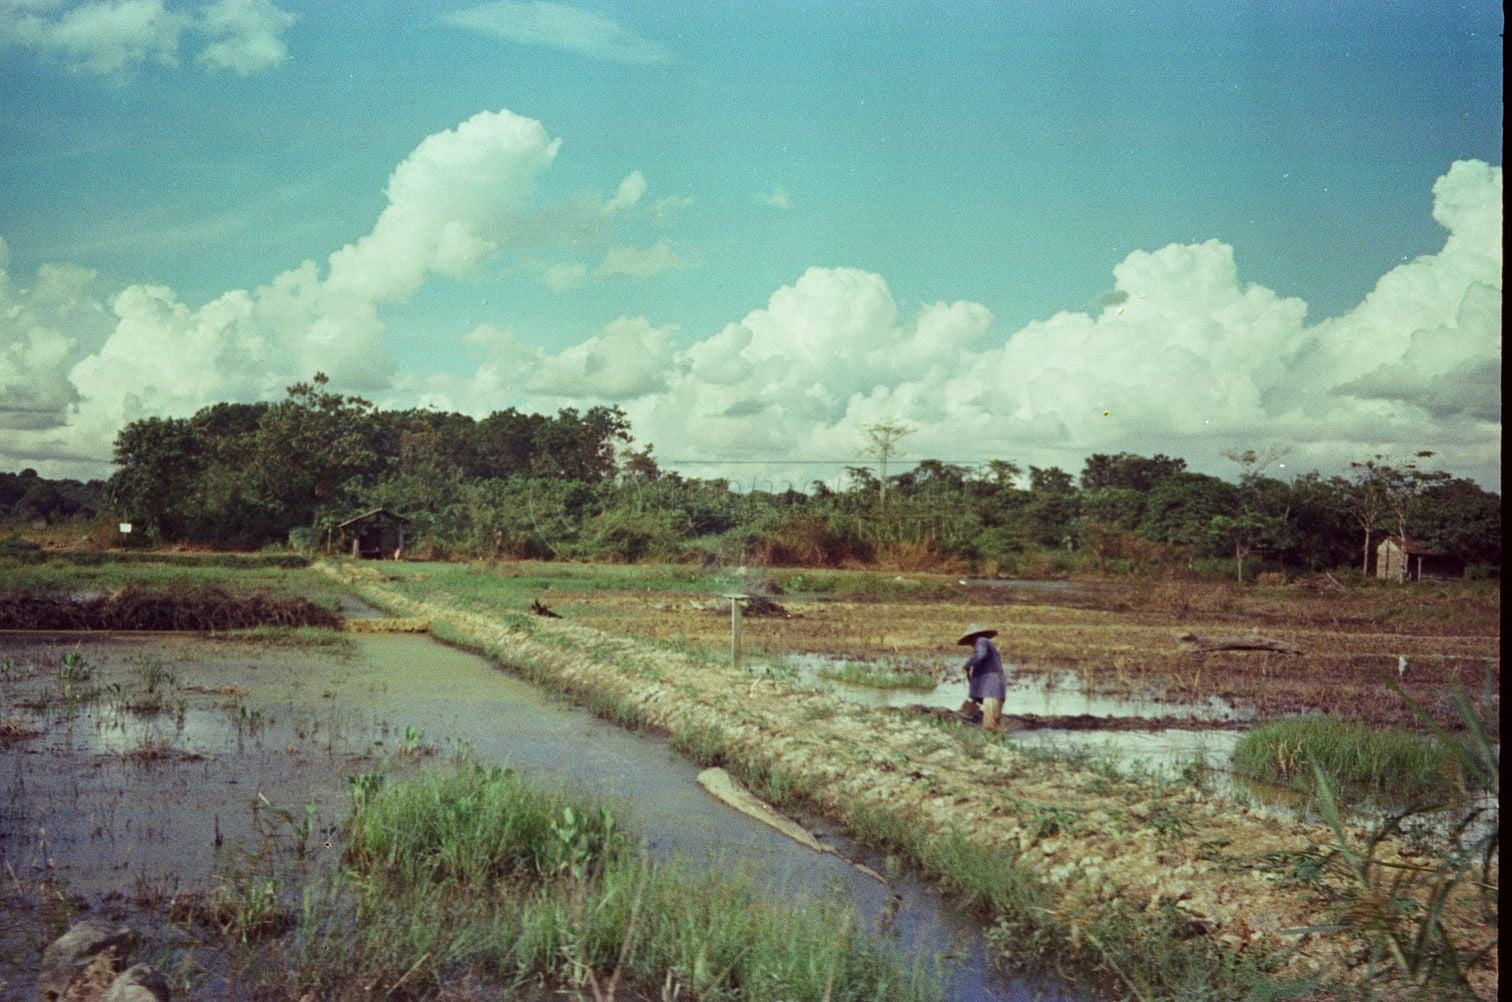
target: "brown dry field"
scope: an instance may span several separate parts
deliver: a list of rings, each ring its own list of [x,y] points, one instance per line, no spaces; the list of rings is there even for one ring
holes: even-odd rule
[[[958,585],[955,578],[908,575],[930,599],[915,601],[860,601],[774,596],[791,617],[742,617],[742,650],[757,654],[825,654],[863,662],[882,658],[943,676],[954,673],[963,656],[952,640],[970,623],[999,628],[997,644],[1019,673],[1075,668],[1090,691],[1113,694],[1146,693],[1178,704],[1217,697],[1251,709],[1258,720],[1317,709],[1378,724],[1421,725],[1392,682],[1449,728],[1461,724],[1450,697],[1456,686],[1477,697],[1488,682],[1497,707],[1500,693],[1499,588],[1486,584],[1373,586],[1336,591],[1335,586],[1241,587],[1225,582],[1149,581],[1068,582],[1063,590],[1017,589],[991,585]],[[549,593],[550,608],[575,622],[640,639],[674,643],[711,652],[729,651],[728,603],[706,593],[599,591]],[[1253,631],[1302,649],[1299,655],[1260,651],[1195,652],[1177,636],[1230,637]]]

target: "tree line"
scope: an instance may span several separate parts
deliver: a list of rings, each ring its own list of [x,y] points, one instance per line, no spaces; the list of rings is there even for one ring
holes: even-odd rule
[[[364,510],[383,506],[412,520],[412,550],[439,557],[523,557],[623,560],[724,560],[827,566],[873,563],[1017,573],[1064,570],[1137,571],[1168,564],[1244,576],[1266,568],[1310,571],[1352,566],[1368,573],[1375,544],[1386,535],[1403,535],[1488,569],[1500,566],[1500,498],[1472,481],[1425,468],[1428,452],[1402,460],[1374,455],[1330,476],[1315,471],[1285,480],[1273,475],[1278,452],[1235,451],[1233,480],[1190,471],[1182,458],[1126,453],[1089,455],[1079,474],[997,460],[972,468],[927,458],[901,473],[886,472],[903,428],[887,426],[865,451],[882,462],[851,467],[845,489],[739,491],[728,480],[691,478],[658,467],[650,446],[635,448],[626,415],[617,406],[562,410],[553,416],[502,410],[481,419],[431,410],[382,410],[362,398],[334,393],[320,374],[275,403],[218,403],[187,418],[146,418],[125,426],[115,439],[115,471],[103,493],[114,516],[134,523],[153,540],[245,549],[279,542],[315,548],[334,540],[334,526]]]
[[[104,505],[105,482],[98,480],[84,482],[73,479],[50,479],[40,476],[34,468],[25,468],[17,473],[0,471],[0,521],[53,523],[81,517],[92,518],[100,512]]]

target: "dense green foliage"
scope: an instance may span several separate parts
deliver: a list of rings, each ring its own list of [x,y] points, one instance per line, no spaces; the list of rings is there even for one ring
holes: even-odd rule
[[[35,469],[25,468],[18,473],[0,472],[0,521],[10,520],[54,522],[76,517],[93,517],[102,506],[105,485],[102,481],[52,480],[39,476]]]
[[[1500,562],[1500,498],[1470,481],[1418,468],[1418,458],[1393,463],[1380,455],[1352,465],[1348,475],[1303,474],[1285,482],[1266,473],[1277,453],[1233,452],[1238,482],[1188,470],[1184,460],[1163,455],[1093,454],[1078,476],[1056,467],[1027,467],[1001,459],[973,469],[928,458],[879,481],[879,470],[857,465],[845,490],[745,490],[724,480],[699,480],[660,469],[649,446],[634,449],[627,417],[616,406],[562,411],[554,416],[500,410],[482,419],[430,410],[385,411],[362,399],[331,392],[319,374],[277,403],[215,404],[188,418],[146,418],[127,425],[115,440],[117,471],[107,484],[112,513],[152,540],[238,548],[288,543],[300,548],[340,545],[339,522],[380,506],[411,519],[408,550],[433,557],[731,561],[810,566],[881,564],[902,569],[952,569],[1023,575],[1192,569],[1247,577],[1262,569],[1313,571],[1352,565],[1368,569],[1374,546],[1387,534],[1400,534],[1488,568]],[[29,512],[53,494],[25,475],[0,475],[0,502]]]

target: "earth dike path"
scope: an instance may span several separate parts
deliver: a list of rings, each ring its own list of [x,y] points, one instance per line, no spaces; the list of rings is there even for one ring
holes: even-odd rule
[[[1339,842],[1334,829],[1206,794],[1190,785],[1129,779],[1017,751],[1009,742],[976,740],[976,731],[858,706],[732,669],[728,664],[571,623],[504,610],[486,613],[406,596],[362,566],[320,562],[315,566],[391,615],[428,619],[436,638],[478,651],[544,685],[556,687],[600,713],[665,731],[671,740],[744,778],[780,776],[802,806],[841,823],[863,838],[885,838],[971,900],[974,890],[928,859],[928,845],[949,843],[1014,869],[1033,889],[1021,900],[973,900],[1000,931],[996,944],[1009,962],[1091,965],[1116,987],[1134,964],[1143,928],[1177,939],[1216,968],[1250,962],[1304,993],[1338,998],[1369,976],[1371,893],[1363,894],[1348,872],[1309,869],[1307,863]],[[1465,882],[1440,907],[1441,920],[1460,944],[1495,942],[1495,917]],[[1385,873],[1421,873],[1436,862],[1395,838],[1377,845],[1372,857]],[[1494,949],[1467,974],[1477,996],[1497,997],[1497,957]],[[1397,978],[1374,986],[1377,997],[1422,997],[1422,989]],[[1344,826],[1345,842],[1359,850],[1370,836],[1364,827]],[[1396,894],[1427,893],[1427,882],[1397,881]],[[1133,932],[1120,948],[1109,934],[1115,928]],[[1016,944],[1046,956],[1014,957]]]

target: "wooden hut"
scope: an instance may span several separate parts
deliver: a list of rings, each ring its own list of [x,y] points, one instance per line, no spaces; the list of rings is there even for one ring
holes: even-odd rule
[[[382,559],[399,559],[403,552],[406,526],[411,525],[410,520],[382,507],[361,514],[336,525],[344,548],[349,546],[351,555],[355,558]]]
[[[1389,536],[1378,545],[1376,553],[1376,577],[1396,581],[1420,581],[1425,579],[1454,580],[1463,579],[1465,571],[1465,562],[1460,558],[1437,552],[1416,541],[1399,536]]]

